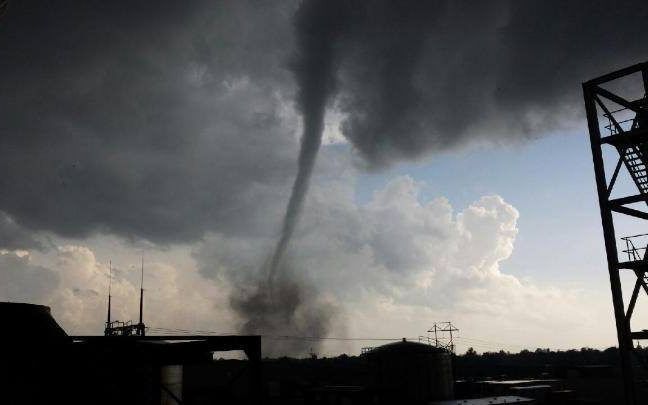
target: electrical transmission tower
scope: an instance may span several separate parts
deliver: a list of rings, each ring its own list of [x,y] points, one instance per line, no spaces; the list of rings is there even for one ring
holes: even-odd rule
[[[637,361],[644,362],[637,351],[633,356],[633,340],[648,339],[648,330],[632,331],[631,319],[641,290],[648,294],[648,257],[646,253],[648,244],[648,233],[618,238],[615,229],[615,220],[618,225],[646,227],[648,196],[648,78],[648,61],[597,78],[583,83],[583,89],[602,224],[617,333],[627,405],[643,403],[637,396],[633,365]],[[634,284],[628,305],[624,306],[621,271],[633,275]],[[606,173],[605,162],[617,161],[614,168]],[[618,247],[617,240],[622,242]]]
[[[428,337],[428,341],[431,345],[433,343],[435,347],[445,348],[452,353],[455,353],[455,347],[453,337],[453,332],[457,332],[460,330],[456,328],[451,322],[447,321],[448,322],[435,322],[432,328],[428,329],[428,333],[433,333],[433,337],[431,336]]]

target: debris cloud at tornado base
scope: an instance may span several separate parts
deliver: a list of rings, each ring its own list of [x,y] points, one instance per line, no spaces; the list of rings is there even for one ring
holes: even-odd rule
[[[335,304],[320,297],[315,287],[308,284],[285,263],[289,260],[283,260],[272,285],[272,291],[268,286],[265,279],[252,280],[245,288],[237,288],[230,297],[230,305],[243,321],[240,331],[246,334],[261,334],[263,338],[264,356],[275,357],[287,355],[296,356],[305,356],[313,351],[318,353],[322,340],[309,338],[326,336],[336,320],[338,309]]]

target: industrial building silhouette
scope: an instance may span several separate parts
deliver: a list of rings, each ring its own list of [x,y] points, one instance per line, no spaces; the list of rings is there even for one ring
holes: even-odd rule
[[[155,336],[147,335],[69,336],[57,323],[46,306],[17,303],[0,303],[0,315],[12,328],[13,333],[2,333],[0,345],[2,360],[3,404],[45,404],[55,403],[78,404],[311,404],[319,405],[350,404],[476,405],[481,404],[590,404],[593,395],[581,395],[589,387],[599,391],[600,404],[613,404],[622,392],[615,384],[620,378],[615,366],[591,364],[577,365],[577,361],[568,360],[567,366],[548,369],[541,351],[526,359],[523,353],[516,357],[525,367],[510,363],[503,357],[469,354],[458,357],[445,348],[430,344],[403,340],[368,349],[360,356],[340,356],[335,358],[277,359],[262,359],[262,336],[221,336],[205,335]],[[219,351],[242,350],[248,360],[216,360]],[[577,392],[573,387],[581,387],[583,392]],[[609,356],[617,357],[616,351]]]
[[[51,315],[49,307],[31,304],[0,302],[0,315],[17,333],[2,334],[3,380],[6,384],[4,398],[10,403],[85,403],[131,403],[135,404],[172,403],[261,403],[268,396],[262,383],[261,368],[261,336],[224,336],[202,335],[160,336],[123,335],[89,336],[68,336]],[[347,398],[355,403],[392,403],[398,401],[414,404],[423,404],[433,400],[451,399],[453,395],[453,378],[450,352],[433,346],[404,340],[372,349],[365,356],[370,374],[365,386],[350,387],[330,386],[309,390],[308,397],[313,403],[327,403],[327,397]],[[241,350],[248,356],[244,367],[222,379],[220,384],[209,378],[223,377],[217,369],[210,370],[214,352]]]
[[[12,325],[12,333],[2,333],[0,344],[3,365],[1,378],[5,387],[2,402],[14,404],[42,404],[61,403],[74,404],[103,403],[107,404],[124,403],[141,404],[164,403],[185,403],[182,399],[182,375],[174,375],[173,370],[180,365],[188,366],[208,364],[213,360],[212,352],[242,350],[248,359],[245,369],[239,377],[245,380],[248,386],[244,401],[257,404],[260,384],[261,340],[260,336],[90,336],[68,336],[51,315],[48,307],[39,305],[16,303],[0,303],[0,315],[7,325]]]

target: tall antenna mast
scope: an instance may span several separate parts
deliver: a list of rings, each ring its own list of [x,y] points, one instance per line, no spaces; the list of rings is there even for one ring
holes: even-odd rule
[[[139,315],[139,322],[138,326],[140,330],[140,335],[144,336],[143,312],[143,306],[144,292],[143,288],[144,266],[144,260],[142,255],[141,262],[141,277],[140,292]]]
[[[109,262],[109,273],[108,304],[107,311],[106,332],[111,326],[111,295],[112,273],[112,268],[111,259]]]

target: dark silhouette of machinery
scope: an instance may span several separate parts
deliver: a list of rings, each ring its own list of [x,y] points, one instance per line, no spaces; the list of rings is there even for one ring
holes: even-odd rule
[[[645,359],[633,354],[633,340],[648,339],[648,329],[633,331],[631,325],[632,316],[641,290],[648,294],[648,234],[640,234],[618,238],[615,229],[615,219],[648,220],[648,212],[644,211],[648,198],[648,73],[648,62],[644,62],[605,75],[583,83],[583,90],[605,245],[616,325],[626,396],[626,404],[644,403],[638,397],[634,379],[633,364],[638,361],[647,366]],[[623,271],[633,273],[636,277],[629,303],[625,307],[620,273]],[[618,197],[615,193],[622,167],[626,176],[635,187],[637,191]],[[616,164],[608,181],[605,166],[606,158],[611,152],[616,158]],[[643,92],[643,97],[626,95],[633,90]],[[637,86],[627,84],[634,79]],[[622,241],[621,245],[617,246],[617,240]]]
[[[131,321],[127,321],[111,320],[111,305],[112,267],[112,263],[109,264],[109,279],[108,298],[107,319],[104,332],[104,336],[130,336],[132,335],[144,337],[146,334],[146,327],[143,321],[143,309],[144,291],[143,287],[144,275],[144,261],[142,257],[141,268],[140,299],[139,304],[139,322],[135,323]]]
[[[123,333],[120,329],[106,336],[70,336],[62,329],[51,315],[49,307],[33,304],[0,302],[0,318],[13,329],[0,335],[0,356],[2,363],[0,378],[3,386],[2,403],[15,404],[48,404],[52,403],[83,404],[91,403],[102,404],[167,404],[197,403],[193,398],[198,395],[218,395],[220,403],[258,403],[261,392],[261,336],[166,335],[146,336],[136,333]],[[214,352],[243,350],[248,360],[232,379],[246,387],[244,398],[228,396],[227,389],[233,382],[225,380],[225,388],[219,388],[219,392],[186,390],[182,386],[184,379],[183,367],[198,368],[212,364]]]

